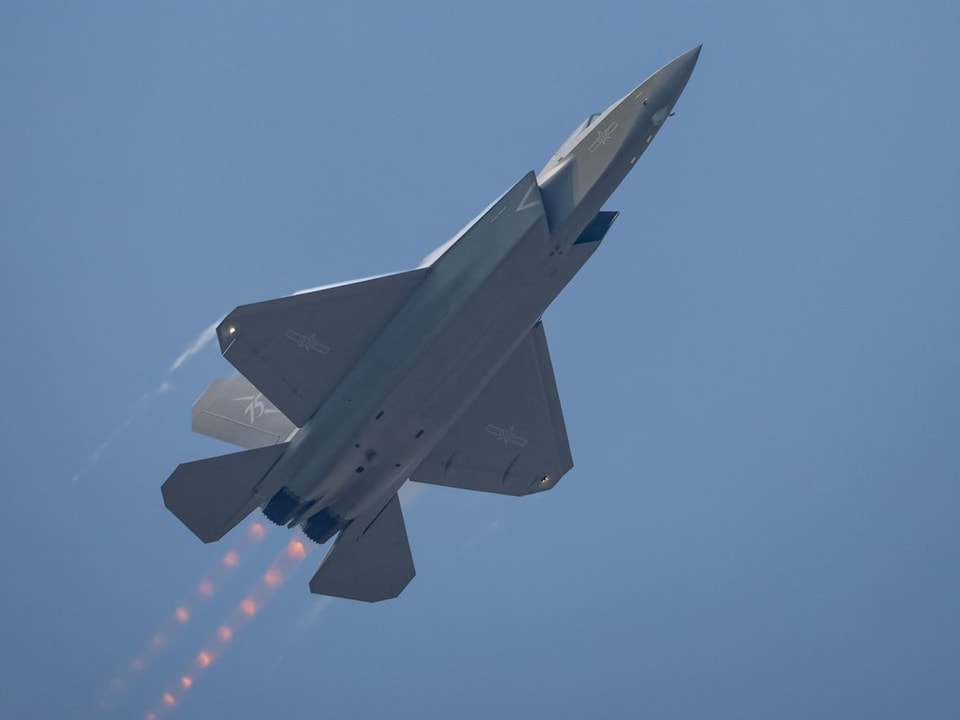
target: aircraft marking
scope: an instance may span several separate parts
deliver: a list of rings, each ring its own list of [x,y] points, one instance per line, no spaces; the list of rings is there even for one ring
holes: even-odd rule
[[[235,401],[249,401],[248,406],[244,409],[244,413],[249,416],[251,425],[254,425],[259,418],[266,414],[278,414],[280,411],[274,408],[267,408],[263,400],[262,394],[258,393],[255,395],[251,395],[234,398]]]
[[[539,197],[532,200],[529,199],[535,188],[538,187],[536,182],[534,181],[528,189],[520,203],[517,207],[515,212],[519,212],[540,205]]]
[[[609,140],[614,132],[618,127],[618,123],[614,121],[603,130],[597,130],[598,134],[593,143],[589,147],[589,151],[592,153]]]
[[[504,206],[500,208],[499,212],[488,221],[488,224],[491,224],[495,222],[506,210],[506,206]]]
[[[514,444],[523,447],[527,445],[528,440],[518,434],[513,426],[507,428],[503,428],[490,424],[485,427],[486,432],[494,436],[496,440],[501,441],[505,444]]]
[[[308,352],[313,351],[326,356],[330,351],[330,348],[324,345],[318,341],[314,332],[308,336],[297,332],[291,329],[286,332],[285,337],[295,343],[297,348]]]

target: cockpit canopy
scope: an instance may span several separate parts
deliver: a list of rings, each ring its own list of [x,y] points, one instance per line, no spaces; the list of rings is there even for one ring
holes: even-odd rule
[[[541,172],[547,171],[558,163],[571,152],[587,131],[591,128],[605,112],[596,112],[591,115],[579,125],[561,146]]]
[[[569,153],[576,145],[585,132],[602,116],[603,112],[596,112],[591,115],[579,125],[562,145],[556,154],[558,159],[563,157]]]
[[[578,134],[593,124],[602,114],[602,112],[595,112],[588,117],[577,129],[574,134]]]

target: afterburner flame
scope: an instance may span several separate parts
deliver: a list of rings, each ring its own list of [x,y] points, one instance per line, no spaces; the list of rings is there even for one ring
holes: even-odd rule
[[[297,540],[292,540],[287,547],[287,551],[290,556],[299,559],[306,557],[306,549],[303,543]]]
[[[183,699],[187,691],[200,681],[204,671],[236,638],[237,632],[265,607],[279,586],[289,579],[312,548],[299,540],[293,540],[284,545],[262,576],[255,581],[232,612],[228,621],[216,626],[215,634],[207,640],[188,667],[183,669],[161,698],[162,702],[144,719],[167,717]],[[175,642],[179,624],[187,623],[201,602],[200,598],[212,597],[215,588],[220,592],[218,584],[228,572],[225,568],[232,568],[239,563],[239,555],[245,551],[242,547],[226,553],[222,558],[219,572],[213,571],[196,585],[197,594],[183,605],[177,607],[167,627],[152,636],[150,649],[154,652]],[[249,530],[247,538],[258,538],[267,531],[256,522]],[[146,665],[143,655],[134,660],[134,670],[143,669]]]
[[[143,716],[147,720],[165,717],[180,703],[186,691],[198,682],[203,672],[236,637],[237,631],[262,610],[276,589],[292,574],[293,570],[308,553],[309,548],[301,541],[295,540],[283,545],[274,561],[244,594],[239,596],[244,599],[220,625],[213,625],[215,634],[206,641],[201,650],[175,680],[151,711]],[[266,537],[270,528],[260,521],[249,524],[232,548],[225,552],[215,566],[209,569],[193,587],[193,591],[178,605],[160,628],[156,628],[143,649],[121,672],[122,677],[113,678],[107,690],[107,697],[102,700],[103,707],[109,708],[111,697],[125,690],[136,675],[142,675],[149,670],[156,671],[155,657],[175,646],[184,626],[197,623],[197,611],[211,598],[222,593],[221,584],[252,548],[255,543]]]

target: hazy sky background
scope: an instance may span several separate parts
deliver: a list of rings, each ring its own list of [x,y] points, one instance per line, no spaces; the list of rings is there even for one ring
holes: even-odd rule
[[[960,715],[960,112],[960,3],[900,2],[85,3],[0,2],[0,312],[4,510],[0,530],[0,718],[179,718],[347,717],[954,718]],[[405,505],[418,576],[398,600],[376,605],[317,599],[306,585],[322,554],[314,551],[277,589],[242,628],[238,608],[294,535],[272,528],[262,540],[249,539],[250,520],[215,546],[204,546],[163,507],[159,486],[178,463],[232,450],[189,431],[190,405],[208,383],[232,372],[212,344],[170,369],[204,329],[234,307],[325,283],[410,268],[529,170],[539,170],[572,129],[677,55],[702,41],[705,48],[676,113],[608,205],[623,213],[601,248],[544,317],[576,465],[554,491],[525,500],[428,487]],[[199,654],[217,645],[207,669],[197,672]],[[215,644],[224,623],[236,630],[228,643]],[[240,564],[221,567],[232,548]]]

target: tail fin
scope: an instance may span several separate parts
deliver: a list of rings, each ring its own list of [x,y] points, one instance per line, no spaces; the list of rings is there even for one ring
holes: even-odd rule
[[[217,541],[267,499],[256,493],[255,488],[284,452],[289,444],[285,443],[182,464],[181,463],[164,483],[161,489],[166,507],[205,543]]]
[[[283,442],[290,439],[297,428],[243,376],[236,376],[231,378],[214,380],[192,407],[192,427],[193,431],[249,449],[258,448]]]
[[[398,497],[394,496],[380,511],[355,520],[344,530],[310,582],[310,588],[313,593],[371,602],[376,602],[397,597],[415,575],[415,571]]]

